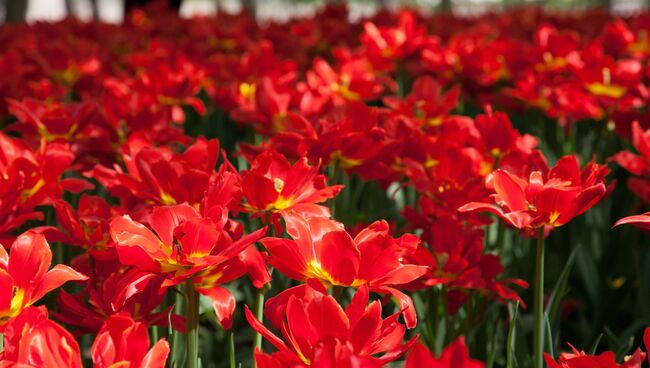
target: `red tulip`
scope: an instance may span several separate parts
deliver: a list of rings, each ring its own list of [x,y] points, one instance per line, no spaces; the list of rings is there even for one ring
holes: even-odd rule
[[[88,181],[73,178],[61,178],[62,174],[67,170],[74,160],[74,156],[67,144],[59,142],[48,143],[44,140],[40,140],[40,146],[35,149],[30,148],[23,140],[10,137],[0,131],[0,241],[5,241],[10,237],[5,235],[18,227],[28,220],[43,219],[43,214],[35,209],[38,206],[51,204],[53,200],[60,198],[64,189],[76,193],[93,187]]]
[[[92,276],[84,290],[77,294],[72,295],[64,290],[60,291],[57,300],[60,312],[52,312],[56,319],[69,325],[79,327],[72,332],[76,337],[89,333],[97,333],[102,327],[107,316],[118,313],[127,313],[135,320],[150,326],[168,326],[170,322],[174,329],[181,332],[185,330],[185,320],[182,316],[171,313],[173,306],[159,308],[166,294],[167,287],[162,286],[165,279],[158,275],[144,272],[136,268],[125,268],[117,259],[109,260],[94,258],[91,265],[88,256],[76,259],[76,266]]]
[[[398,23],[393,27],[377,27],[373,22],[366,22],[364,25],[364,31],[361,35],[361,41],[363,42],[367,56],[372,62],[374,67],[378,69],[383,70],[395,68],[397,62],[417,53],[425,39],[426,33],[425,26],[416,24],[416,15],[408,11],[404,11],[399,16]]]
[[[471,359],[466,346],[464,337],[461,337],[443,349],[441,356],[437,358],[421,343],[416,343],[407,358],[404,368],[418,368],[422,367],[433,368],[483,368],[484,364],[477,360]]]
[[[345,311],[316,281],[294,288],[294,293],[287,298],[279,297],[269,299],[266,304],[265,312],[273,325],[281,331],[285,341],[278,337],[253,316],[251,311],[246,307],[246,317],[250,325],[274,346],[279,351],[270,355],[257,350],[254,356],[259,367],[277,367],[281,366],[304,367],[355,367],[378,367],[397,359],[408,350],[417,341],[417,336],[402,345],[405,327],[397,322],[398,313],[383,319],[380,301],[374,301],[368,305],[369,291],[368,287],[360,287]]]
[[[313,60],[313,70],[307,71],[306,82],[297,85],[300,89],[305,91],[300,99],[300,112],[309,116],[318,116],[334,107],[340,107],[355,101],[369,101],[379,98],[384,88],[372,66],[364,56],[357,56],[341,62],[338,66],[334,67],[320,57]]]
[[[441,218],[429,226],[428,234],[422,234],[430,239],[430,247],[420,246],[413,254],[406,256],[408,261],[416,264],[429,266],[427,274],[414,282],[412,285],[422,289],[431,287],[435,285],[444,285],[447,291],[448,312],[453,315],[469,299],[469,292],[477,292],[500,301],[516,301],[525,306],[518,294],[513,290],[511,286],[528,287],[525,281],[518,279],[502,278],[503,267],[498,256],[493,254],[485,253],[483,248],[484,238],[482,231],[472,228],[468,229],[458,221],[454,221],[448,218]]]
[[[129,140],[122,157],[126,168],[126,172],[116,164],[112,169],[98,164],[93,171],[85,174],[95,178],[115,196],[120,198],[125,209],[131,209],[147,205],[172,205],[187,202],[191,204],[198,204],[201,200],[210,183],[219,175],[214,171],[219,153],[219,142],[215,140],[198,139],[181,154],[171,152],[166,148],[155,148],[147,141],[132,135]]]
[[[144,225],[134,221],[127,215],[113,219],[111,223],[111,234],[122,264],[134,266],[144,271],[158,274],[167,279],[163,286],[172,286],[192,277],[197,291],[207,296],[212,300],[217,316],[225,328],[229,328],[235,304],[234,298],[229,291],[220,285],[242,276],[247,272],[254,278],[254,283],[259,287],[271,280],[262,258],[252,244],[264,236],[266,227],[234,241],[224,228],[224,222],[218,223],[209,218],[202,218],[193,206],[186,204],[174,206],[155,207],[151,213],[150,223],[155,233]]]
[[[58,288],[68,281],[78,281],[87,280],[88,278],[66,265],[58,264],[48,271],[52,260],[52,253],[48,244],[43,235],[32,232],[26,232],[18,237],[12,245],[9,256],[3,246],[0,246],[0,325],[19,315],[22,310],[32,305],[50,291]]]
[[[492,212],[516,228],[527,230],[544,226],[552,226],[557,227],[565,224],[573,218],[581,214],[599,202],[605,195],[608,189],[605,185],[604,178],[610,170],[605,166],[589,163],[581,172],[575,156],[564,156],[546,175],[538,171],[533,171],[527,179],[512,174],[507,171],[500,169],[492,173],[487,179],[487,184],[495,193],[493,197],[496,204],[475,202],[469,203],[459,208],[460,212]]]
[[[97,161],[108,162],[114,158],[114,147],[118,139],[118,134],[110,124],[103,117],[95,100],[86,100],[82,102],[66,103],[54,101],[49,98],[44,101],[27,98],[21,101],[13,100],[8,100],[10,113],[18,119],[17,123],[10,126],[9,130],[19,132],[28,142],[37,143],[42,139],[48,142],[56,141],[70,144],[71,150],[74,154],[76,164],[82,164],[82,167],[94,166]]]
[[[456,86],[447,92],[443,92],[443,85],[430,76],[424,76],[415,80],[410,93],[406,98],[402,98],[395,96],[386,97],[382,100],[389,108],[413,121],[412,128],[426,128],[439,126],[443,123],[444,119],[455,107],[458,103],[458,99],[460,94],[460,87]]]
[[[78,202],[76,211],[67,201],[60,199],[56,200],[53,204],[56,211],[56,220],[61,229],[51,226],[44,226],[32,229],[45,234],[50,241],[62,242],[69,245],[73,245],[81,247],[89,251],[98,256],[102,253],[112,248],[113,244],[110,238],[109,229],[109,222],[112,217],[120,211],[118,208],[113,208],[101,197],[82,194]]]
[[[342,185],[327,186],[325,176],[318,174],[318,167],[313,167],[308,164],[306,158],[300,160],[292,166],[285,157],[275,151],[267,151],[256,157],[249,170],[242,173],[242,188],[246,202],[243,207],[247,212],[258,212],[277,213],[292,210],[298,212],[321,213],[325,217],[329,217],[329,212],[326,208],[316,205],[336,196],[341,189]]]
[[[285,219],[287,231],[294,240],[275,238],[266,238],[261,241],[270,254],[269,263],[291,278],[304,281],[315,277],[328,287],[332,286],[359,287],[366,284],[372,291],[391,293],[399,302],[404,311],[408,327],[414,327],[416,318],[414,308],[409,297],[393,288],[413,281],[423,275],[429,267],[410,264],[402,261],[403,257],[414,252],[419,243],[418,237],[408,234],[396,239],[390,236],[388,224],[384,221],[379,221],[372,224],[353,238],[344,230],[342,225],[334,221],[318,217],[306,218],[296,215],[286,215]]]
[[[27,309],[15,319],[9,322],[4,329],[4,348],[0,356],[0,367],[4,368],[15,367],[23,367],[46,368],[54,367],[69,368],[83,368],[79,346],[72,335],[61,326],[48,319],[46,307],[33,307]]]
[[[139,322],[135,322],[130,315],[121,313],[110,316],[106,321],[95,339],[91,349],[91,354],[94,366],[98,368],[128,367],[137,368],[164,368],[170,348],[166,340],[162,338],[149,348],[150,343],[147,326]]]
[[[622,364],[616,363],[616,358],[614,352],[608,351],[598,355],[587,354],[583,351],[579,351],[574,347],[569,344],[572,349],[572,353],[561,353],[556,362],[549,354],[545,353],[544,357],[549,368],[590,368],[594,367],[603,368],[641,368],[647,355],[639,348],[630,356],[626,356]],[[644,331],[644,342],[646,349],[650,351],[650,327]]]
[[[636,149],[640,154],[635,154],[629,151],[622,151],[614,155],[611,159],[635,176],[629,179],[627,183],[628,188],[645,202],[650,204],[650,130],[643,131],[639,123],[636,121],[632,123],[632,143]]]

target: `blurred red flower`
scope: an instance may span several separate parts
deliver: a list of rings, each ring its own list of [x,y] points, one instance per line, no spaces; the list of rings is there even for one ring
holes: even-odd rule
[[[484,368],[484,363],[470,358],[468,350],[466,346],[464,337],[461,337],[446,347],[437,359],[421,342],[416,343],[410,352],[405,363],[404,368],[418,368],[422,367],[433,368]]]

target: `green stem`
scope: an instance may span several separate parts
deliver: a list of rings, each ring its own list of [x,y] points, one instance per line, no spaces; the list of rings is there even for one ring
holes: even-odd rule
[[[263,323],[264,299],[264,292],[265,292],[264,288],[257,289],[255,307],[255,315],[257,320]],[[252,366],[254,368],[256,367],[255,357],[254,355],[256,350],[262,350],[262,337],[260,333],[256,332],[254,336],[253,355]]]
[[[157,326],[152,326],[151,329],[151,343],[152,345],[156,343],[158,340],[160,335],[159,332],[159,327]]]
[[[234,336],[234,332],[231,328],[231,330],[229,333],[229,358],[230,368],[234,368],[236,367],[235,358],[235,351]]]
[[[505,232],[506,230],[505,225],[503,221],[499,221],[497,226],[497,233],[495,250],[497,251],[500,256],[503,254],[503,248],[505,237]]]
[[[171,362],[170,367],[176,368],[181,367],[184,362],[186,351],[185,347],[186,335],[176,332],[172,327],[170,322],[168,320],[168,335],[171,345],[169,361]],[[169,294],[168,296],[170,300],[169,304],[174,306],[173,312],[180,315],[185,315],[187,305],[184,294],[179,291],[175,288],[171,288],[174,292]]]
[[[544,295],[544,290],[543,286],[544,282],[544,228],[543,226],[538,229],[536,252],[536,273],[534,283],[534,329],[533,333],[534,357],[534,368],[543,368],[543,355],[545,335],[545,330],[543,320],[543,313],[544,303],[543,299]]]
[[[198,359],[198,338],[199,326],[198,322],[199,318],[199,293],[194,289],[193,279],[187,279],[185,286],[185,290],[187,301],[186,335],[187,355],[187,368],[199,368]]]

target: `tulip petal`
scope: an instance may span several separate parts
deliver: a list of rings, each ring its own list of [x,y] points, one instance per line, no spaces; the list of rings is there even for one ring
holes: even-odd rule
[[[165,368],[170,349],[168,342],[164,339],[160,339],[159,341],[155,343],[153,347],[149,350],[142,360],[139,366],[141,368]]]
[[[511,211],[523,211],[527,210],[526,197],[522,187],[514,178],[513,176],[506,171],[502,170],[497,170],[492,175],[494,189],[497,195],[497,203],[502,206],[506,206]]]
[[[351,301],[346,308],[345,312],[349,320],[351,325],[354,325],[361,317],[365,312],[369,297],[369,289],[367,285],[363,285],[358,288]]]
[[[383,286],[381,287],[372,288],[372,291],[382,293],[389,293],[396,299],[401,310],[407,327],[411,329],[415,327],[417,323],[417,316],[415,308],[413,301],[409,296],[394,288],[390,287]]]
[[[351,285],[357,275],[360,265],[360,254],[352,239],[347,232],[340,231],[325,233],[322,241],[319,245],[320,249],[316,251],[318,255],[322,269],[330,280],[324,280],[333,284],[347,286]]]
[[[232,318],[236,305],[236,301],[230,290],[218,285],[216,285],[209,288],[198,288],[196,289],[199,293],[208,297],[211,301],[217,318],[224,329],[229,330],[232,326]]]
[[[279,338],[269,330],[259,321],[258,321],[250,310],[246,304],[245,307],[245,315],[248,322],[254,330],[261,334],[261,335],[280,351],[289,352],[290,351],[286,344]]]
[[[614,227],[626,224],[631,224],[644,229],[650,230],[650,211],[640,215],[636,215],[630,216],[620,219],[615,223]]]
[[[32,232],[28,232],[19,236],[14,242],[10,251],[8,268],[9,274],[13,277],[16,287],[23,289],[27,289],[40,280],[45,274],[51,263],[52,257],[52,253],[47,242],[42,234]]]
[[[80,273],[66,265],[58,264],[45,274],[43,278],[35,287],[32,298],[34,301],[38,300],[46,294],[51,291],[58,288],[69,281],[83,281],[88,280],[87,276]]]
[[[0,269],[0,316],[6,315],[10,310],[13,297],[14,293],[14,285],[13,280],[11,276],[6,270]]]
[[[492,203],[472,202],[464,205],[457,209],[460,212],[489,212],[495,214],[516,228],[522,229],[530,225],[533,219],[527,212],[505,212],[498,206]]]
[[[156,232],[161,241],[165,244],[169,245],[173,243],[174,230],[182,223],[190,219],[200,217],[196,210],[191,206],[186,203],[174,206],[159,206],[153,208],[149,221],[152,227]]]
[[[110,227],[113,240],[116,244],[116,248],[121,262],[125,265],[135,266],[143,270],[153,272],[160,272],[160,266],[159,260],[165,259],[168,255],[162,250],[165,246],[170,256],[172,253],[171,244],[165,244],[150,230],[142,224],[134,222],[128,215],[116,218],[111,221]]]
[[[304,257],[300,252],[294,241],[288,239],[272,238],[264,238],[261,242],[270,254],[268,261],[270,265],[271,265],[291,279],[298,280],[304,280],[307,268],[307,262]]]

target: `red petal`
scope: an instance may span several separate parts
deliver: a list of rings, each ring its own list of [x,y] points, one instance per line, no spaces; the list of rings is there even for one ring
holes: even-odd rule
[[[47,293],[58,288],[68,281],[83,281],[88,279],[88,277],[78,272],[66,265],[60,264],[54,266],[51,270],[46,273],[42,280],[36,284],[32,298],[34,301],[38,300]]]
[[[328,273],[336,284],[347,286],[352,284],[357,276],[360,264],[360,253],[349,234],[343,231],[329,232],[324,236],[320,245],[320,252],[316,250],[323,270]]]
[[[51,263],[52,255],[50,248],[43,235],[31,232],[26,232],[18,237],[14,242],[10,251],[8,268],[9,274],[13,277],[15,285],[19,288],[26,289],[40,281],[47,271]]]
[[[261,334],[261,335],[280,351],[291,352],[285,343],[279,338],[269,330],[259,321],[255,317],[246,304],[245,306],[245,315],[248,322],[254,330]]]
[[[394,288],[384,286],[382,287],[372,288],[372,291],[383,293],[389,293],[396,299],[401,310],[407,327],[411,329],[415,327],[417,323],[417,314],[412,300],[409,296]]]
[[[216,285],[209,288],[197,288],[196,290],[203,295],[207,296],[211,300],[216,316],[223,328],[227,330],[232,327],[232,318],[236,305],[236,301],[233,295],[226,288]]]
[[[436,362],[434,357],[432,353],[425,346],[425,345],[418,341],[410,352],[407,358],[405,363],[404,368],[412,368],[431,367],[435,367]]]
[[[523,211],[527,210],[526,196],[522,187],[514,178],[512,175],[505,171],[501,170],[497,170],[492,175],[494,189],[499,199],[500,200],[504,201],[510,211]],[[503,205],[501,202],[497,204]]]
[[[170,351],[170,347],[166,340],[161,339],[151,348],[142,360],[139,367],[142,368],[164,368],[166,365],[166,361]]]
[[[630,216],[620,219],[615,223],[614,227],[621,225],[628,224],[632,224],[641,228],[650,230],[650,211],[640,215],[636,215]]]

